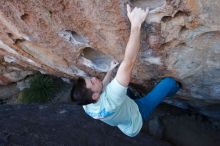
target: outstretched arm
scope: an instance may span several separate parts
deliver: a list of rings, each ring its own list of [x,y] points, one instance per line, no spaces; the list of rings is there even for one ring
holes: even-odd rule
[[[134,65],[137,57],[138,52],[140,48],[140,35],[141,25],[147,17],[149,11],[148,7],[145,11],[140,8],[135,7],[132,11],[129,5],[127,5],[127,14],[129,19],[131,23],[131,30],[129,40],[126,47],[125,54],[124,58],[117,72],[116,77],[117,81],[124,86],[126,86],[129,84],[132,71]]]

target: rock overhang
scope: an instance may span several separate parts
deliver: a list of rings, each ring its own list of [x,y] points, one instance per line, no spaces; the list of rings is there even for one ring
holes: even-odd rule
[[[16,0],[12,1],[2,0],[0,7],[0,41],[1,55],[8,66],[15,64],[25,70],[25,68],[36,70],[46,73],[64,77],[73,78],[80,76],[92,76],[97,75],[102,78],[104,72],[108,71],[111,67],[109,66],[112,59],[121,62],[129,35],[129,22],[126,16],[126,3],[130,3],[133,6],[146,7],[150,7],[149,15],[146,21],[143,25],[141,43],[141,48],[134,71],[132,82],[147,87],[152,80],[158,80],[162,77],[167,76],[173,76],[182,81],[188,90],[180,91],[180,96],[192,97],[194,98],[219,100],[220,94],[219,67],[219,31],[220,31],[218,15],[220,5],[217,0],[210,2],[203,0],[194,1],[190,0],[158,0],[154,1],[150,0],[134,0],[130,1],[124,0],[94,1],[74,0],[68,1],[64,0],[52,1],[45,1],[41,0],[33,1]],[[1,77],[5,77],[3,73]]]

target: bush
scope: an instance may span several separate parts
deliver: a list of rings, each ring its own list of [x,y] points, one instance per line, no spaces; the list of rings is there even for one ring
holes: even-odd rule
[[[21,93],[21,102],[24,103],[44,103],[50,101],[51,101],[52,97],[56,94],[59,88],[59,84],[56,78],[52,76],[39,74],[36,74],[30,81],[30,88],[25,88]]]

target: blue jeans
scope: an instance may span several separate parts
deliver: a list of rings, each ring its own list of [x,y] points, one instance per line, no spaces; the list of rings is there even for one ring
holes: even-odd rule
[[[134,100],[138,106],[139,108],[139,110],[142,116],[143,120],[146,120],[156,107],[163,101],[165,97],[169,97],[175,95],[176,93],[180,88],[179,84],[175,81],[176,80],[170,77],[168,77],[163,79],[155,86],[152,91],[145,96],[141,98],[137,99]],[[129,90],[128,95],[129,96],[132,98],[131,96],[133,96],[131,92]]]

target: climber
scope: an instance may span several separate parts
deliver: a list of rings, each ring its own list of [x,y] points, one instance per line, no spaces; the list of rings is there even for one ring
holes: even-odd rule
[[[145,20],[149,11],[148,7],[145,11],[140,8],[135,7],[132,11],[129,5],[127,5],[127,15],[130,21],[131,25],[131,30],[129,40],[126,47],[124,58],[120,65],[115,78],[110,82],[112,70],[108,72],[102,81],[94,77],[90,79],[79,78],[75,86],[72,91],[72,97],[79,105],[83,105],[83,108],[88,115],[95,119],[98,119],[112,126],[117,126],[122,132],[128,136],[133,137],[137,135],[140,131],[142,127],[144,120],[148,119],[150,114],[163,99],[167,96],[171,96],[175,94],[180,88],[178,83],[172,78],[168,77],[163,79],[150,93],[143,97],[138,99],[132,99],[132,94],[127,94],[128,85],[130,81],[132,70],[134,66],[140,46],[140,39],[141,25]]]

